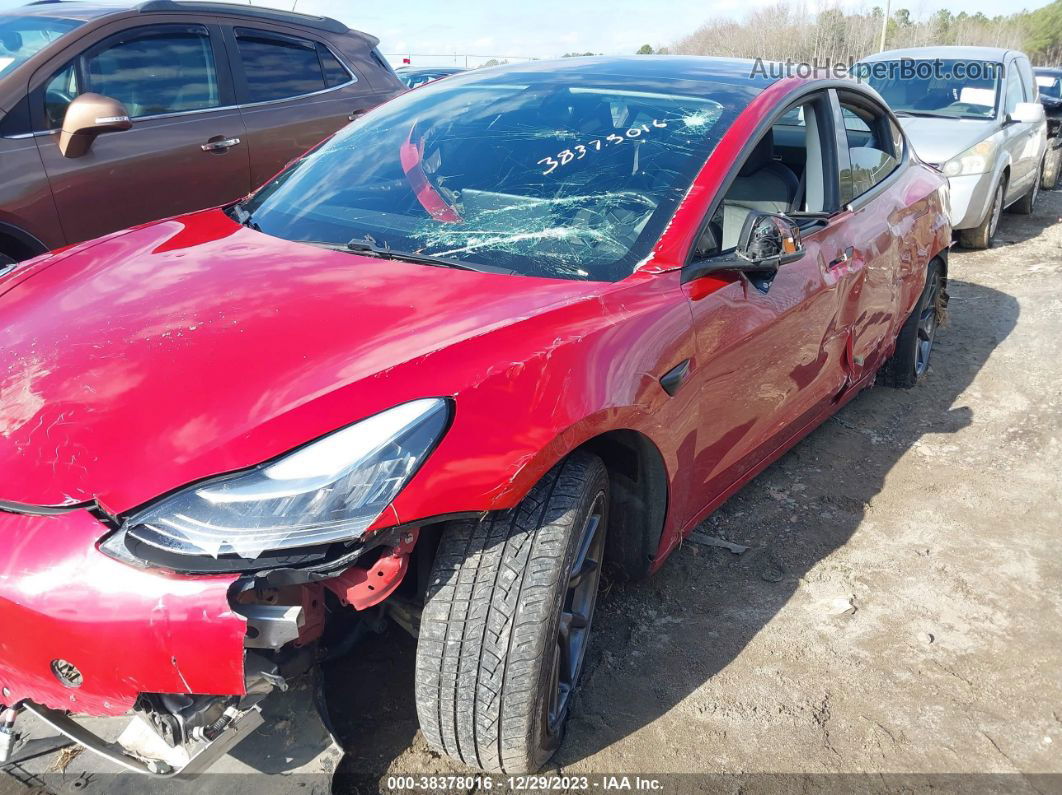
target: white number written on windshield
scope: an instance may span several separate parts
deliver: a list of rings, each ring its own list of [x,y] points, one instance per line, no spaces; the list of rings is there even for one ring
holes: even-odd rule
[[[628,129],[624,135],[613,133],[601,138],[588,141],[585,145],[580,144],[561,151],[553,156],[548,156],[539,160],[536,164],[547,166],[542,175],[549,175],[558,168],[582,159],[589,153],[599,152],[606,147],[621,144],[628,140],[633,140],[651,132],[654,128],[658,129],[667,127],[667,121],[655,120]]]

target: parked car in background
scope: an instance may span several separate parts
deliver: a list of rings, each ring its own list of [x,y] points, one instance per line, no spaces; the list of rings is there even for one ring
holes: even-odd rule
[[[1042,187],[1049,190],[1055,188],[1062,173],[1062,67],[1039,67],[1034,70],[1040,101],[1044,108],[1047,119],[1048,150],[1045,160]]]
[[[398,77],[407,87],[411,88],[465,71],[465,69],[458,67],[412,67],[406,66],[396,70]]]
[[[152,0],[132,8],[69,2],[35,4],[0,13],[0,237],[0,262],[11,262],[146,221],[232,201],[277,173],[285,164],[372,107],[405,89],[375,47],[378,40],[331,19],[244,5]]]
[[[402,94],[308,153],[243,202],[145,225],[37,259],[0,278],[0,393],[16,396],[0,420],[0,727],[10,733],[26,708],[85,742],[69,713],[142,716],[149,727],[178,727],[157,740],[196,755],[212,742],[230,743],[261,700],[389,614],[418,636],[415,700],[422,730],[434,748],[481,769],[517,773],[541,766],[561,741],[587,649],[602,568],[633,579],[654,573],[698,523],[796,442],[874,382],[909,388],[923,377],[945,307],[950,230],[944,176],[919,160],[893,115],[874,92],[854,81],[758,77],[744,60],[632,57],[536,62],[468,72]],[[115,749],[123,764],[147,773],[161,766]]]
[[[884,98],[898,118],[920,157],[940,168],[949,179],[951,190],[951,221],[961,244],[972,249],[990,247],[1003,208],[1011,207],[1016,213],[1031,213],[1040,188],[1046,150],[1046,123],[1028,58],[1021,52],[996,48],[940,46],[887,51],[862,59],[856,70]]]

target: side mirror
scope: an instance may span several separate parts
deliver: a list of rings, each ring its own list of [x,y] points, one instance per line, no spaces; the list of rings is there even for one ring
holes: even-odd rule
[[[722,272],[741,272],[751,285],[761,292],[767,292],[780,266],[800,259],[805,254],[798,225],[785,215],[759,212],[752,212],[746,217],[734,252],[709,257],[690,264],[683,270],[683,282],[691,281],[713,273]]]
[[[1043,106],[1038,102],[1021,102],[1016,105],[1014,109],[1007,117],[1007,122],[1034,123],[1038,123],[1045,118]]]
[[[745,220],[736,250],[737,256],[747,265],[739,269],[743,271],[776,271],[781,265],[800,259],[804,254],[799,227],[790,219],[783,215],[767,213],[751,213]]]
[[[86,93],[80,95],[70,102],[65,114],[59,141],[60,152],[67,158],[77,158],[87,153],[96,137],[101,134],[128,130],[133,125],[123,104],[114,99],[93,93]]]

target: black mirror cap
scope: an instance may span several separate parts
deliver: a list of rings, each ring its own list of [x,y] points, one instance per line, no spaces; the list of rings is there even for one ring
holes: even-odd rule
[[[791,219],[784,215],[779,214],[752,212],[746,219],[743,225],[736,251],[737,256],[747,264],[745,270],[773,271],[782,265],[799,259],[804,253],[799,226]]]

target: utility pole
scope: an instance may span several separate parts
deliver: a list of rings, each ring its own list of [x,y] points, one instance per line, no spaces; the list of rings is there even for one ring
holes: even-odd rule
[[[887,27],[890,15],[890,10],[891,0],[886,0],[886,3],[883,17],[879,49],[879,53],[885,50],[886,43]]]

